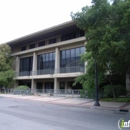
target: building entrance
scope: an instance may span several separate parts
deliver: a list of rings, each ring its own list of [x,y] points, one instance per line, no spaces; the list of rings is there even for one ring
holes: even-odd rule
[[[45,82],[45,89],[54,89],[54,82]]]

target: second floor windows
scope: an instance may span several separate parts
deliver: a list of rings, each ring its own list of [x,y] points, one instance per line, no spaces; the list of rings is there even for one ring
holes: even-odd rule
[[[26,46],[22,46],[24,47],[21,47],[21,51],[22,51],[26,50]]]
[[[56,42],[56,38],[51,39],[49,40],[49,44],[57,43]]]
[[[38,43],[38,47],[45,46],[45,41],[42,41]]]
[[[35,48],[35,44],[30,44],[29,47],[29,49],[31,49]]]

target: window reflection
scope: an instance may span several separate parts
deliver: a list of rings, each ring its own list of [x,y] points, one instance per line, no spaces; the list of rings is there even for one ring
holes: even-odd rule
[[[50,74],[54,73],[55,59],[55,54],[53,51],[52,53],[48,53],[40,55],[38,55],[38,59],[37,66],[38,74]]]
[[[25,58],[21,58],[20,61],[20,71],[19,69],[20,73],[20,77],[21,76],[31,75],[33,60],[33,57],[27,57]]]
[[[79,70],[81,66],[83,69],[82,68],[82,72],[84,68],[84,63],[80,61],[82,60],[80,60],[82,54],[84,54],[84,47],[78,47],[80,48],[75,48],[61,51],[60,54],[60,62],[61,74],[63,70],[63,73],[66,73],[68,71],[72,72],[71,71],[75,72],[80,71],[80,70]],[[66,67],[65,69],[61,69],[65,67]]]

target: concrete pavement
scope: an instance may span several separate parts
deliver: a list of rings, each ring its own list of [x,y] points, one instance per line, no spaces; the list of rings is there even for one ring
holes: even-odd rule
[[[95,107],[94,105],[94,101],[93,99],[89,99],[75,98],[58,97],[40,96],[26,96],[18,95],[4,94],[0,94],[0,97],[5,97],[14,98],[26,100],[30,100],[43,102],[52,104],[67,105],[71,106],[84,107],[98,109],[114,110],[118,110],[122,109],[125,110],[125,109],[129,111],[130,113],[130,102],[125,103],[113,102],[107,102],[99,101],[100,105],[100,107]]]

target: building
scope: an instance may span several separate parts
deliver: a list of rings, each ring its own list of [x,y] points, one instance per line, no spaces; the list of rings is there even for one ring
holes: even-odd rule
[[[85,33],[77,27],[75,22],[74,21],[70,21],[65,23],[34,33],[14,40],[7,43],[11,48],[13,53],[10,55],[15,57],[15,60],[13,64],[13,67],[16,72],[16,82],[15,87],[19,85],[25,85],[29,86],[32,90],[38,89],[42,89],[45,91],[48,89],[52,89],[56,90],[61,89],[81,89],[82,87],[80,84],[74,87],[72,84],[73,84],[75,78],[85,72],[85,64],[80,61],[80,56],[84,53],[85,49],[84,44],[85,46]]]

